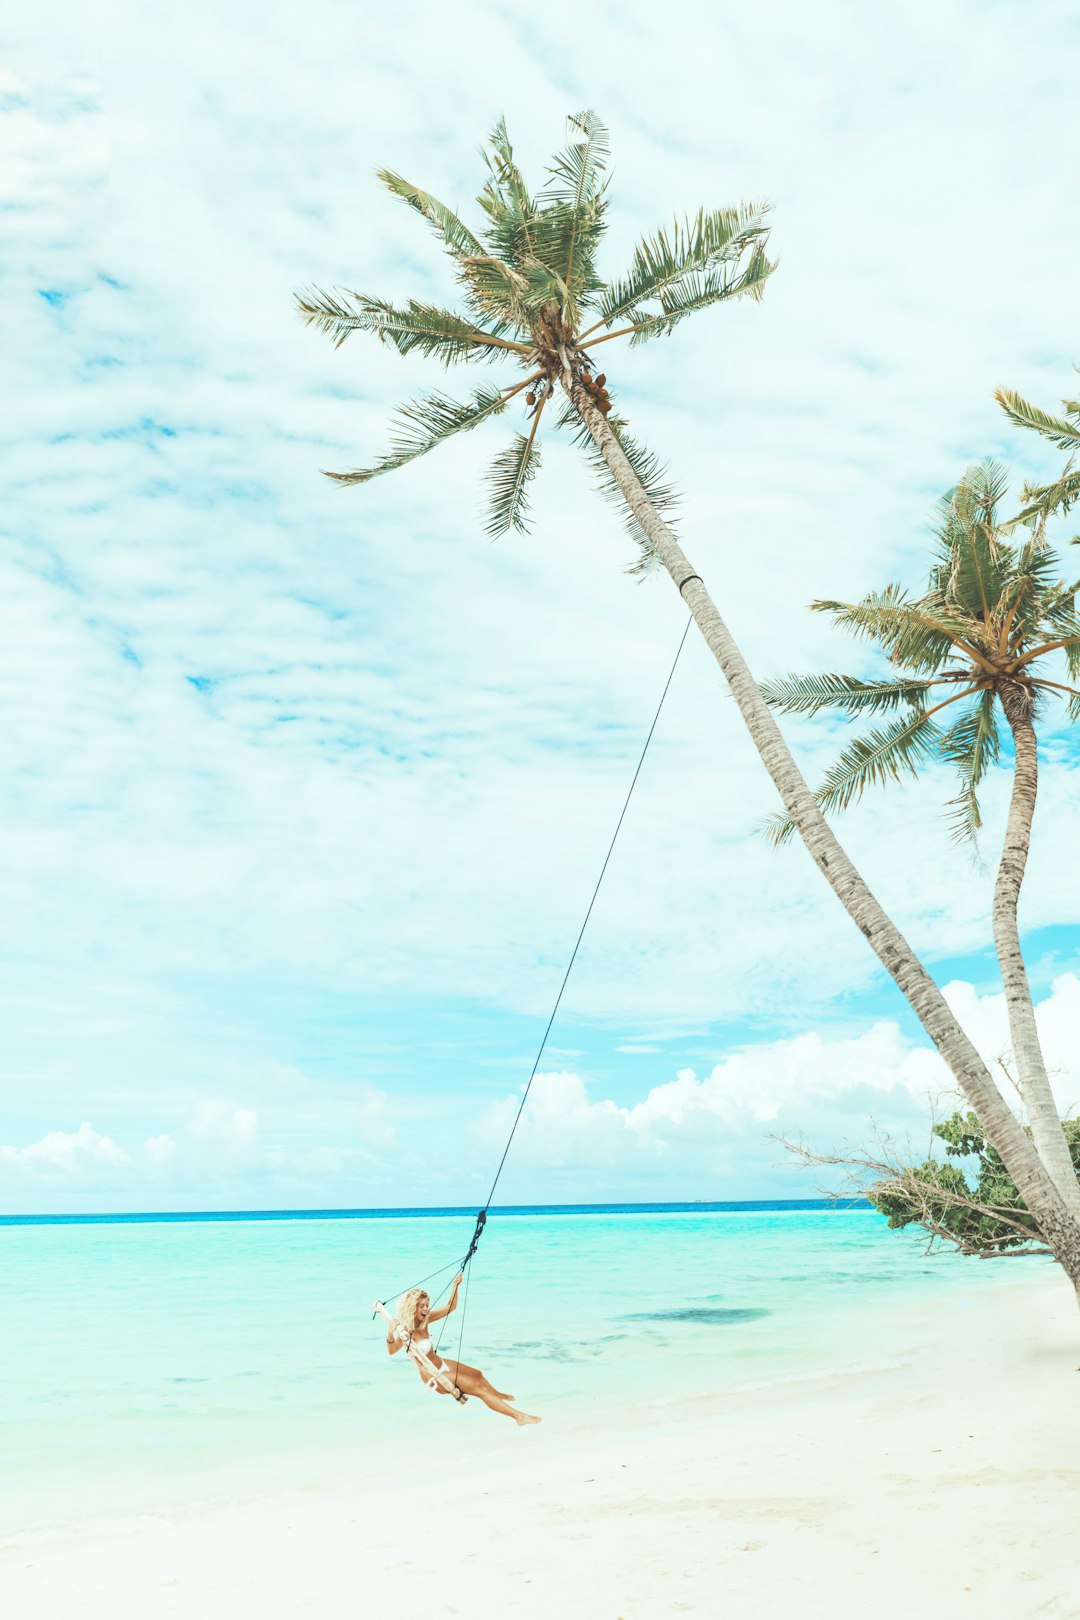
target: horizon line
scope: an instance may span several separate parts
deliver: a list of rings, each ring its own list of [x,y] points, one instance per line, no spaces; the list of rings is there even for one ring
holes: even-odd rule
[[[476,1205],[434,1205],[430,1206],[394,1206],[197,1210],[168,1211],[0,1213],[0,1226],[167,1223],[233,1221],[386,1219],[476,1217]],[[806,1199],[694,1200],[492,1205],[488,1213],[498,1215],[728,1212],[872,1208],[867,1200],[858,1196]]]

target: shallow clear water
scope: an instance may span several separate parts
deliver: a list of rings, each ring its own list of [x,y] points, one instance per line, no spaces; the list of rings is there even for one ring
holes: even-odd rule
[[[433,1403],[454,1415],[451,1403],[428,1395],[402,1357],[386,1358],[382,1321],[372,1321],[371,1300],[389,1296],[445,1262],[447,1282],[472,1232],[471,1216],[443,1217],[0,1226],[4,1286],[0,1358],[1,1491],[39,1505],[62,1495],[98,1500],[113,1491],[152,1508],[179,1479],[197,1491],[233,1489],[235,1471],[283,1475],[300,1458],[353,1458],[372,1455],[388,1434],[430,1435]],[[905,1306],[1000,1285],[995,1269],[945,1253],[927,1259],[919,1235],[893,1233],[867,1209],[667,1213],[653,1209],[634,1213],[493,1214],[472,1270],[461,1353],[549,1420],[567,1425],[608,1410],[616,1423],[630,1399],[652,1402],[888,1362],[895,1354],[895,1322]],[[443,1350],[456,1355],[461,1311],[446,1328]]]

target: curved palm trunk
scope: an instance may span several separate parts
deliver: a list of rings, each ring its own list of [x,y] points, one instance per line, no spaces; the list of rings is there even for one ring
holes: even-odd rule
[[[1018,903],[1027,863],[1038,782],[1037,744],[1026,693],[1018,689],[1006,689],[1001,698],[1015,744],[1015,767],[1005,839],[995,884],[993,903],[993,932],[1007,1006],[1011,1040],[1035,1148],[1072,1215],[1080,1223],[1080,1181],[1074,1168],[1046,1070],[1018,930]]]
[[[978,1054],[947,1005],[939,989],[853,865],[818,808],[741,653],[704,586],[671,531],[652,506],[614,434],[565,364],[561,383],[617,483],[622,494],[677,587],[726,678],[753,741],[815,864],[911,1005],[998,1150],[1023,1199],[1080,1297],[1080,1223],[1072,1218],[1050,1176]]]

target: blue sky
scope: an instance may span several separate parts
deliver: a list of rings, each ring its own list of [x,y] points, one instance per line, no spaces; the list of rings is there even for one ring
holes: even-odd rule
[[[463,208],[481,184],[476,145],[504,111],[525,167],[538,174],[572,110],[592,104],[610,125],[616,163],[606,264],[616,273],[642,233],[698,203],[771,198],[781,265],[762,304],[725,307],[608,369],[623,412],[670,464],[684,497],[681,535],[758,672],[858,665],[862,654],[805,611],[810,598],[922,578],[932,503],[973,458],[1003,456],[1021,479],[1054,471],[1054,453],[1008,428],[991,395],[1004,382],[1051,407],[1071,387],[1080,229],[1058,155],[1075,149],[1080,28],[1066,5],[688,6],[675,33],[651,7],[418,6],[406,31],[375,9],[195,4],[178,11],[55,4],[14,20],[0,82],[7,368],[0,789],[4,896],[0,1202],[10,1210],[474,1202],[485,1190],[684,621],[671,586],[627,578],[631,547],[571,450],[548,441],[532,537],[486,540],[477,483],[502,424],[360,491],[333,490],[318,469],[361,464],[384,446],[392,407],[444,376],[357,340],[337,352],[293,317],[291,289],[311,283],[446,299],[446,269],[422,224],[378,187],[373,169],[393,166]],[[944,1080],[897,997],[799,849],[771,852],[757,833],[772,794],[706,653],[688,645],[504,1182],[507,1199],[797,1196],[816,1186],[771,1140],[778,1130],[832,1146],[877,1122],[920,1143]],[[950,845],[939,815],[951,785],[933,776],[846,816],[841,834],[880,895],[938,974],[988,1058],[1006,1051],[989,940],[989,884]],[[1077,753],[1051,716],[1024,924],[1063,1105],[1080,1098]],[[787,728],[812,778],[836,745],[827,726]],[[992,853],[1008,782],[987,791]]]

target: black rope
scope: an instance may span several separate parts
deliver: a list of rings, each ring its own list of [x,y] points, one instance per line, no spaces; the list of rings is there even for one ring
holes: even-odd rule
[[[465,1290],[461,1310],[458,1352],[459,1361],[463,1339],[471,1260],[475,1254],[486,1224],[488,1211],[520,1121],[587,927],[657,725],[692,623],[692,617],[685,626],[611,839],[532,1066],[526,1086],[485,1203],[478,1213],[469,1247],[458,1269],[465,1275]],[[692,579],[701,577],[691,574],[679,585],[679,590]],[[449,1264],[430,1275],[437,1276],[450,1268]],[[448,1318],[444,1318],[439,1337],[440,1342]]]
[[[696,579],[701,583],[701,576],[692,573],[682,580],[678,587],[679,593],[681,595],[685,585]]]
[[[458,1342],[456,1359],[459,1365],[461,1361],[465,1321],[467,1306],[469,1286],[471,1275],[471,1269],[466,1269],[465,1274],[465,1281],[461,1312]]]
[[[457,1263],[452,1261],[414,1283],[394,1294],[389,1294],[384,1298],[380,1298],[380,1303],[387,1304],[392,1300],[399,1299],[413,1287],[418,1287],[449,1270],[453,1269]],[[373,1312],[372,1321],[378,1315],[377,1311]],[[446,1292],[445,1286],[442,1292]]]
[[[469,1257],[475,1252],[476,1243],[506,1160],[540,1062],[605,875],[635,787],[677,667],[692,621],[688,620],[682,636],[621,811],[548,1021],[520,1104],[489,1193],[477,1222],[477,1230]]]

